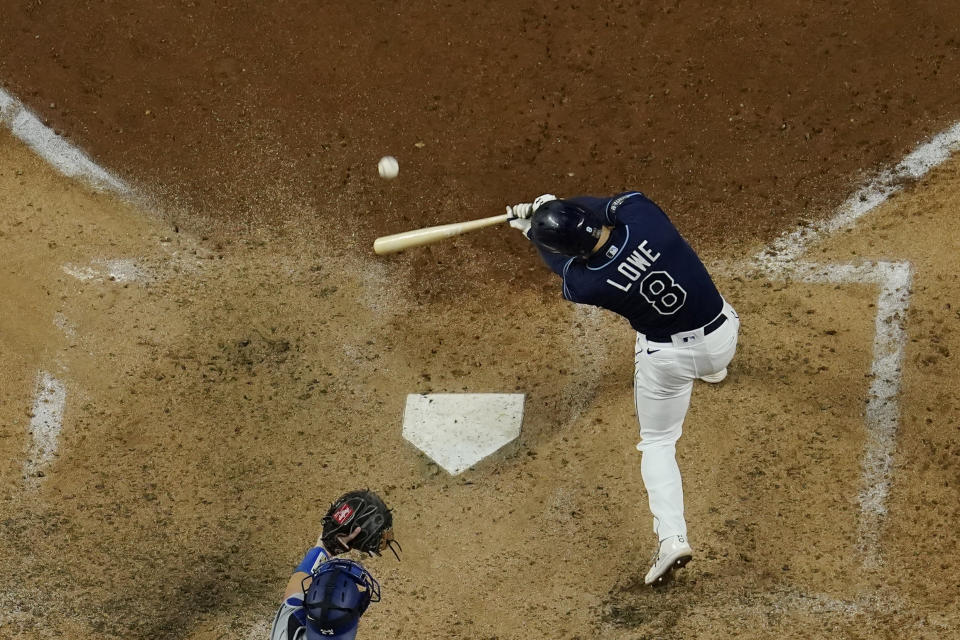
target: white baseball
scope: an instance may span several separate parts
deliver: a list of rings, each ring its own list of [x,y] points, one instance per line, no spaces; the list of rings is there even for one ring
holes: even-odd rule
[[[385,179],[391,179],[396,178],[399,172],[399,164],[395,157],[391,156],[383,156],[378,163],[378,171],[380,176]]]

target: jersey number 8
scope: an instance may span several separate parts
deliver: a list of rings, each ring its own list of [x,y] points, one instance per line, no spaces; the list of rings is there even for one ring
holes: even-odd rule
[[[655,271],[650,273],[640,282],[640,291],[644,298],[660,315],[671,315],[675,313],[684,305],[687,294],[685,290],[675,282],[671,275],[664,271]]]

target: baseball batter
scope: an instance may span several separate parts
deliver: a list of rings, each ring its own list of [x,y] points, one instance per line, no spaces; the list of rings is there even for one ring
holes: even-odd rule
[[[582,196],[561,200],[550,194],[541,195],[532,202],[507,207],[511,226],[522,231],[536,246],[545,264],[563,279],[563,296],[570,301],[606,308],[626,318],[637,333],[635,345],[634,395],[640,430],[641,471],[659,544],[644,583],[658,585],[693,558],[684,515],[682,481],[674,452],[689,405],[694,381],[698,379],[713,383],[723,381],[736,348],[740,321],[732,306],[719,293],[702,262],[661,209],[642,193],[634,191],[607,198]]]

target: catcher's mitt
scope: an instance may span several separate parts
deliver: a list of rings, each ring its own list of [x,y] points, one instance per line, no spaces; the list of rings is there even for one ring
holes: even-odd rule
[[[393,538],[392,525],[392,516],[389,508],[377,494],[369,490],[358,490],[345,493],[333,503],[323,518],[321,539],[324,547],[330,554],[337,555],[353,549],[365,552],[371,555],[380,555],[385,548],[390,548],[399,561],[398,549],[403,550]]]

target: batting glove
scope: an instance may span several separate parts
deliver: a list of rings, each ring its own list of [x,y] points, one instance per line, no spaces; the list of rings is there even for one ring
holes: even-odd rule
[[[533,213],[534,207],[532,203],[521,203],[511,206],[507,206],[507,213],[515,218],[524,219],[529,219]]]
[[[531,225],[531,220],[528,218],[514,218],[509,220],[509,223],[511,227],[520,231],[529,239],[529,232]]]
[[[531,214],[537,210],[542,206],[550,201],[557,200],[556,196],[552,194],[543,194],[534,199],[532,206],[532,210]]]

